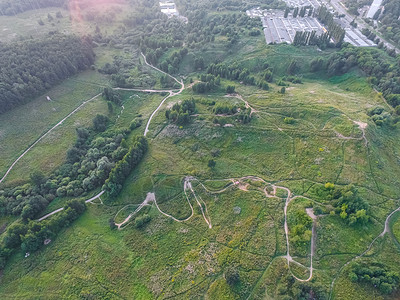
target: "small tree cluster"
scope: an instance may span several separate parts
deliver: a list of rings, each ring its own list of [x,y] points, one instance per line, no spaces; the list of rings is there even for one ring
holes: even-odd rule
[[[388,271],[384,266],[380,265],[375,265],[355,264],[352,269],[349,273],[349,279],[354,282],[362,282],[366,283],[379,290],[383,294],[387,295],[391,294],[398,289],[399,285],[400,279],[398,272]]]
[[[171,122],[175,123],[178,125],[185,125],[189,123],[190,121],[190,115],[194,113],[196,110],[194,98],[190,100],[185,100],[181,103],[175,103],[172,108],[173,109],[168,109],[165,114],[166,118]]]

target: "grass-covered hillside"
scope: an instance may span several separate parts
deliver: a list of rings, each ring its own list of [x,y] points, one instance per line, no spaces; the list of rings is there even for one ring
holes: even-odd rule
[[[120,16],[123,21],[108,33],[93,20],[86,20],[95,32],[93,47],[96,57],[92,67],[48,89],[45,94],[1,115],[0,120],[0,268],[0,297],[6,299],[358,299],[399,299],[400,237],[400,158],[399,103],[396,83],[398,58],[389,57],[382,49],[356,49],[347,45],[336,48],[295,47],[290,45],[266,45],[259,22],[234,9],[235,1],[185,1],[177,1],[180,12],[187,15],[189,21],[162,16],[157,1],[131,1]],[[284,6],[277,1],[269,1],[268,7]],[[246,1],[245,5],[259,5],[258,1]],[[16,16],[41,12],[30,10]]]

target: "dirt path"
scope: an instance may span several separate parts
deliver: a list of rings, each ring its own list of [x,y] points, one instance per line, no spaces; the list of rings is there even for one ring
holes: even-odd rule
[[[167,73],[148,63],[146,57],[142,52],[141,54],[144,59],[145,63],[145,64],[154,69],[168,76],[182,86],[179,90],[180,91],[175,92],[172,90],[164,91],[166,90],[161,91],[153,90],[148,90],[146,91],[155,92],[168,92],[169,94],[168,96],[164,98],[158,107],[154,110],[149,119],[146,125],[145,131],[144,132],[144,136],[146,136],[149,131],[149,127],[152,120],[152,119],[158,111],[162,106],[166,100],[172,97],[180,94],[184,91],[185,87],[184,83],[173,76]]]
[[[75,109],[60,121],[45,133],[40,137],[27,149],[14,161],[7,171],[0,180],[0,184],[2,183],[14,167],[18,162],[20,160],[37,144],[43,139],[50,133],[59,126],[66,120],[75,113],[86,104],[97,98],[102,94],[100,93],[90,99],[85,101],[82,103]]]
[[[250,116],[252,116],[252,114],[258,112],[258,111],[251,106],[249,105],[248,101],[244,100],[244,99],[240,94],[234,93],[236,94],[228,94],[223,97],[231,97],[236,98],[240,100],[245,103],[245,107],[248,109],[250,109]]]
[[[384,237],[385,233],[390,233],[390,220],[393,215],[397,212],[400,211],[400,207],[398,207],[398,208],[391,212],[387,217],[385,221],[385,223],[384,230],[379,235],[375,237],[369,245],[366,250],[359,255],[355,257],[350,260],[340,268],[337,274],[333,280],[331,284],[330,289],[329,299],[332,299],[334,285],[337,279],[345,267],[349,265],[352,262],[362,257],[370,251],[373,245],[379,238]]]
[[[118,224],[117,223],[115,224],[118,228],[120,230],[122,226],[129,222],[130,219],[139,212],[142,208],[150,203],[155,201],[155,194],[153,193],[148,193],[146,198],[138,207],[135,211],[128,215],[128,217],[122,222]],[[116,217],[121,210],[120,210],[115,217]]]
[[[41,221],[46,219],[51,216],[65,209],[62,207],[38,219],[37,221]],[[90,203],[95,200],[98,199],[102,200],[100,198],[104,193],[104,191],[101,191],[100,193],[93,197],[89,199],[85,200],[85,203]]]

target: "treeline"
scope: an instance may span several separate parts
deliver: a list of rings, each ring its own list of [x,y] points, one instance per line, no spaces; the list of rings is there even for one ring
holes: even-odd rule
[[[201,82],[194,84],[192,88],[194,92],[199,93],[205,93],[210,91],[214,89],[219,86],[220,86],[220,78],[218,75],[217,77],[212,74],[203,74],[198,78],[202,81]]]
[[[0,113],[2,113],[27,102],[44,93],[45,91],[68,77],[88,68],[93,64],[95,55],[92,48],[92,44],[90,38],[79,38],[74,36],[54,35],[39,40],[33,39],[7,44],[0,43]]]
[[[2,234],[2,239],[0,243],[0,269],[4,268],[9,257],[18,250],[22,250],[25,253],[31,253],[39,249],[43,245],[45,240],[50,239],[55,237],[61,229],[67,227],[81,215],[85,212],[86,206],[84,201],[74,200],[69,200],[63,210],[50,218],[42,221],[31,221],[28,223],[20,224],[22,223],[16,223],[8,227],[7,231]]]
[[[66,0],[33,0],[35,1],[29,0],[0,0],[0,15],[5,15],[10,16],[30,10],[39,9],[49,7],[62,7],[66,2]]]
[[[323,6],[321,6],[316,14],[318,19],[327,27],[329,34],[329,36],[333,38],[335,41],[336,45],[341,45],[344,39],[345,35],[345,31],[339,24],[334,21],[333,16],[329,11],[327,7]]]
[[[316,31],[307,32],[307,31],[301,32],[303,31],[296,31],[296,33],[293,41],[293,45],[297,46],[316,45],[320,48],[322,49],[326,48],[329,44],[330,40],[330,36],[329,32],[324,33],[320,35],[317,35]]]
[[[141,160],[143,156],[147,151],[148,145],[146,138],[142,137],[136,139],[134,143],[129,149],[125,155],[121,160],[117,162],[113,169],[111,171],[108,178],[103,186],[103,188],[109,197],[115,197],[119,194],[122,189],[124,181],[129,175],[132,169],[136,167]]]

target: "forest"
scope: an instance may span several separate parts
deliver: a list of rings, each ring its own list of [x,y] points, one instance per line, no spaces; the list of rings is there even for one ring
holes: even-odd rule
[[[0,89],[0,114],[27,102],[42,94],[47,90],[68,77],[88,68],[93,64],[95,57],[90,38],[81,38],[74,36],[69,36],[57,34],[40,39],[30,39],[9,44],[4,44],[0,43],[0,80],[1,84]]]

